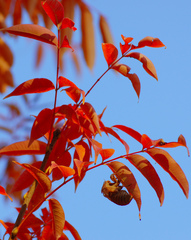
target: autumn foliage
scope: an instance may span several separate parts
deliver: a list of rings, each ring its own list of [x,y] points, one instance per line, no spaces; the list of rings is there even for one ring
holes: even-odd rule
[[[6,158],[19,168],[13,177],[15,181],[10,190],[0,186],[0,193],[12,199],[19,200],[21,195],[11,195],[14,193],[29,189],[18,211],[18,217],[16,221],[10,222],[0,221],[5,229],[5,234],[9,234],[11,239],[29,239],[33,238],[51,240],[56,239],[63,240],[68,238],[64,232],[68,229],[76,240],[81,239],[78,232],[65,218],[64,209],[58,200],[52,197],[55,192],[69,182],[74,181],[76,190],[88,171],[106,164],[121,184],[125,188],[137,205],[140,218],[141,206],[141,193],[136,179],[130,169],[119,159],[125,159],[139,170],[147,180],[156,193],[162,207],[164,199],[164,190],[160,179],[154,167],[145,156],[153,158],[178,184],[187,198],[189,193],[189,185],[184,173],[178,164],[165,149],[181,146],[185,147],[189,153],[185,138],[181,134],[176,142],[166,142],[162,139],[153,140],[148,136],[126,126],[118,124],[111,127],[106,126],[102,120],[104,109],[101,115],[97,113],[91,103],[86,101],[86,97],[109,70],[114,70],[130,80],[137,96],[140,97],[141,84],[137,74],[131,72],[131,68],[125,64],[127,58],[133,58],[139,61],[146,72],[158,81],[156,70],[152,62],[148,57],[137,51],[144,47],[158,48],[166,46],[158,38],[146,37],[140,40],[137,45],[132,44],[133,38],[121,35],[122,39],[119,50],[113,45],[111,35],[107,27],[107,23],[104,17],[100,15],[100,28],[104,42],[102,46],[103,54],[107,64],[107,69],[102,75],[86,93],[70,80],[60,75],[61,57],[67,47],[71,52],[71,54],[75,54],[75,47],[70,46],[70,40],[76,29],[75,24],[71,18],[65,16],[65,3],[55,0],[45,0],[38,3],[35,11],[31,16],[34,24],[21,24],[19,17],[21,13],[20,1],[16,1],[14,11],[14,26],[1,28],[1,32],[33,39],[50,45],[55,48],[57,59],[57,74],[55,84],[52,80],[45,78],[36,78],[27,80],[15,88],[11,93],[7,94],[3,101],[14,96],[26,96],[30,94],[38,94],[54,90],[55,95],[53,108],[43,108],[34,119],[28,138],[7,145],[0,148],[0,155]],[[87,66],[91,69],[94,64],[94,36],[92,24],[92,15],[87,5],[79,1],[81,12],[82,49]],[[112,158],[116,149],[105,149],[95,136],[104,134],[117,139],[124,147],[125,154]],[[3,58],[6,63],[7,78],[0,76],[4,81],[1,85],[0,92],[5,92],[7,86],[13,86],[13,81],[8,81],[12,59],[9,49],[4,49],[5,43],[0,38],[0,49],[4,48]],[[136,152],[131,152],[128,143],[120,137],[120,132],[128,134],[143,146]],[[70,104],[57,105],[57,96],[64,91],[72,99]],[[21,155],[28,155],[34,158],[32,163],[20,163],[13,158]],[[46,28],[36,24],[39,13],[43,16]],[[35,212],[47,200],[47,207],[41,209],[41,215],[36,217]],[[63,183],[52,189],[52,182],[63,179]],[[57,29],[57,36],[50,29],[52,23]],[[34,155],[42,155],[42,161],[37,161]],[[7,174],[12,172],[7,167]],[[5,12],[9,5],[5,5]]]

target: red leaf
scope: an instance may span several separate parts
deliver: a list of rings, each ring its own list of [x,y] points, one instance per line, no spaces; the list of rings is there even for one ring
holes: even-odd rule
[[[125,147],[127,155],[129,152],[129,147],[127,143],[122,139],[121,139],[117,133],[111,128],[106,127],[105,130],[106,128],[107,133],[111,134],[113,136],[119,140]]]
[[[153,141],[145,134],[143,134],[142,137],[141,142],[143,146],[143,150],[145,148],[151,148],[149,147],[153,146]]]
[[[69,28],[73,30],[74,31],[78,30],[76,29],[78,28],[74,27],[75,23],[70,19],[68,18],[64,18],[62,22],[61,28],[59,29]]]
[[[26,169],[19,177],[14,184],[11,191],[12,192],[20,191],[27,188],[33,183],[34,179],[34,178]],[[40,167],[42,163],[41,161],[37,162],[36,162],[31,165],[35,167],[39,169],[40,169]]]
[[[102,48],[105,59],[108,65],[108,66],[112,65],[117,58],[118,54],[118,50],[117,49],[113,44],[109,43],[102,43]]]
[[[133,129],[122,125],[114,125],[113,127],[117,128],[123,131],[135,139],[139,142],[141,143],[142,139],[142,135]]]
[[[113,149],[103,149],[99,152],[102,158],[102,162],[107,159],[109,158],[114,154],[115,150]]]
[[[155,148],[151,148],[153,149],[148,149],[146,152],[171,176],[173,180],[174,180],[178,183],[180,187],[183,191],[186,197],[188,198],[189,189],[189,185],[185,175],[184,173],[176,161],[171,157],[169,153],[161,149]]]
[[[60,238],[63,232],[64,227],[65,223],[65,216],[64,211],[60,203],[55,199],[49,199],[49,206],[52,218],[53,219],[52,223],[52,227],[55,238],[57,240]]]
[[[46,174],[47,173],[45,173],[39,169],[29,164],[21,164],[15,161],[13,162],[21,166],[27,170],[38,182],[43,189],[45,194],[47,192],[51,189],[51,182],[49,178]]]
[[[127,37],[127,38],[122,35],[121,36],[122,38],[125,43],[124,45],[120,43],[120,47],[122,55],[124,55],[126,52],[130,50],[131,46],[134,46],[132,44],[128,44],[134,39],[130,37]]]
[[[21,36],[34,39],[39,41],[47,43],[53,45],[57,46],[58,42],[56,35],[53,32],[46,28],[38,25],[32,24],[18,24],[20,25],[15,25],[11,27],[2,29],[0,29],[0,31],[4,31],[14,35]]]
[[[78,232],[77,231],[69,222],[65,221],[65,225],[64,228],[65,230],[69,230],[71,233],[75,240],[81,240],[81,238]]]
[[[36,78],[27,81],[21,84],[11,93],[5,97],[4,98],[4,99],[12,96],[16,96],[21,95],[35,93],[40,93],[49,91],[55,89],[55,87],[53,83],[49,80],[45,78]]]
[[[125,56],[127,57],[131,57],[136,59],[143,63],[143,67],[148,74],[149,74],[157,80],[158,80],[158,79],[155,67],[154,66],[150,59],[149,59],[144,55],[140,53],[136,52],[133,52],[129,53]]]
[[[162,206],[164,199],[164,190],[162,184],[158,175],[154,168],[147,159],[140,155],[136,155],[138,154],[134,155],[130,155],[126,157],[143,175],[148,181],[152,187],[153,187],[156,192],[160,202],[161,207]]]
[[[81,90],[78,88],[72,87],[68,87],[70,88],[65,89],[66,94],[75,102],[77,103],[80,99],[81,95]]]
[[[102,149],[102,144],[97,141],[93,139],[89,139],[89,140],[91,143],[95,153],[95,158],[94,163],[96,164],[98,156],[99,156],[100,152]]]
[[[13,201],[11,197],[6,193],[5,189],[1,186],[0,187],[0,194],[7,196],[11,201]]]
[[[29,145],[30,144],[35,140],[43,136],[50,130],[52,122],[53,116],[53,111],[51,109],[45,108],[39,113],[34,122],[31,131],[30,141]]]
[[[139,41],[138,46],[139,48],[147,46],[149,47],[153,47],[157,48],[161,47],[165,47],[165,45],[157,38],[155,38],[148,36]]]
[[[58,79],[59,84],[59,88],[63,87],[68,86],[76,88],[78,88],[73,82],[62,76],[61,75]]]
[[[30,155],[41,154],[45,154],[46,150],[46,148],[47,144],[43,142],[35,140],[29,147],[29,140],[27,140],[25,141],[17,142],[12,144],[5,147],[0,150],[0,154],[9,156],[13,156]]]
[[[108,166],[113,172],[117,177],[122,184],[128,191],[133,197],[135,200],[137,204],[140,213],[141,205],[141,194],[138,185],[134,176],[127,166],[120,162],[116,161],[112,162],[107,164]]]
[[[49,169],[49,173],[51,173],[53,169],[58,168],[62,174],[64,178],[66,178],[70,176],[75,174],[75,170],[69,167],[68,167],[61,165],[56,164],[53,160],[51,163],[51,165]]]
[[[58,27],[60,27],[61,24],[64,17],[64,8],[62,4],[57,0],[48,0],[44,1],[41,1],[41,4],[43,8],[54,24]]]
[[[87,102],[84,102],[86,103],[80,105],[81,108],[91,122],[94,127],[100,135],[101,137],[101,132],[99,124],[99,118],[96,112],[95,111],[95,110],[91,104]]]
[[[73,52],[75,50],[70,46],[67,36],[65,36],[62,42],[61,47],[61,48],[66,47],[67,48],[71,48]]]

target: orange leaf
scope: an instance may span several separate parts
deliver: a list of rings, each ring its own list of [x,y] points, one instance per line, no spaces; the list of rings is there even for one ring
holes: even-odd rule
[[[128,191],[133,197],[135,200],[137,204],[140,213],[141,207],[141,194],[138,185],[134,176],[127,166],[120,162],[116,161],[112,162],[107,164],[108,166],[113,172],[117,177],[122,184]]]
[[[75,240],[81,240],[81,238],[78,232],[77,231],[69,222],[65,221],[65,225],[64,228],[65,230],[69,230],[71,233]]]
[[[46,148],[47,144],[41,141],[35,140],[29,147],[29,140],[24,141],[18,142],[12,144],[5,147],[0,150],[0,154],[9,156],[13,156],[30,155],[41,154],[45,154],[46,150]]]
[[[80,105],[81,108],[91,122],[94,127],[100,135],[101,137],[101,132],[99,124],[99,118],[96,112],[95,111],[95,110],[91,104],[87,102],[84,102],[86,103]]]
[[[21,164],[15,161],[13,162],[21,166],[27,170],[38,182],[43,189],[45,194],[47,192],[51,189],[51,182],[48,176],[44,172],[37,168],[32,165],[28,164]]]
[[[94,163],[96,164],[98,156],[99,156],[100,152],[102,149],[102,144],[97,141],[93,139],[90,140],[89,138],[89,140],[91,143],[95,153],[95,158]]]
[[[183,135],[181,134],[178,139],[178,143],[179,143],[186,147],[187,148],[188,156],[190,156],[189,150],[187,146],[186,141]]]
[[[113,41],[109,26],[104,16],[100,15],[99,24],[101,32],[102,38],[104,43],[113,43]]]
[[[158,80],[158,79],[155,67],[154,66],[150,59],[149,59],[144,55],[140,53],[136,52],[133,52],[129,53],[125,56],[127,57],[131,57],[136,59],[143,63],[143,67],[148,74],[149,74],[157,80]]]
[[[81,96],[81,90],[78,88],[72,87],[68,87],[70,88],[65,89],[66,94],[75,102],[77,103],[79,100]]]
[[[11,201],[13,201],[11,197],[6,193],[5,189],[1,186],[0,187],[0,194],[7,196]]]
[[[70,176],[75,174],[75,170],[69,167],[68,167],[61,165],[56,164],[53,160],[51,163],[51,165],[49,169],[49,173],[51,173],[53,169],[58,168],[62,174],[64,178],[66,178]]]
[[[15,25],[11,27],[2,29],[0,29],[0,31],[4,31],[14,35],[21,36],[34,39],[39,41],[47,43],[53,45],[57,46],[58,42],[56,35],[53,32],[46,28],[38,25],[32,24],[18,24],[20,25]]]
[[[53,111],[51,109],[45,108],[39,113],[34,122],[31,131],[30,141],[29,145],[30,144],[35,140],[43,136],[50,130],[52,122],[53,116]]]
[[[62,49],[63,47],[72,49],[73,52],[75,50],[70,46],[69,41],[67,37],[68,36],[65,36],[62,42],[61,47]]]
[[[82,45],[83,53],[87,66],[91,69],[93,68],[95,59],[95,42],[94,33],[93,18],[91,13],[87,6],[81,1],[80,3],[81,17],[81,27]]]
[[[133,73],[135,74],[132,74],[128,73],[127,76],[130,80],[136,93],[139,99],[141,87],[140,81],[137,75],[138,74]]]
[[[102,162],[107,159],[109,158],[114,154],[115,150],[113,149],[103,149],[99,152],[102,158]]]
[[[34,179],[34,177],[28,172],[30,171],[25,170],[19,177],[14,184],[11,191],[12,192],[20,191],[27,188],[33,183]],[[35,162],[31,165],[33,166],[39,169],[40,169],[40,167],[42,163],[42,161],[37,161],[39,162]]]
[[[131,69],[130,67],[124,64],[115,64],[116,65],[112,66],[112,69],[114,69],[120,73],[124,76],[127,77],[128,74]]]
[[[52,227],[55,238],[57,240],[61,237],[65,223],[65,216],[64,211],[60,203],[55,199],[49,199],[49,206],[51,214],[53,220],[52,221]]]
[[[58,27],[60,27],[61,24],[64,17],[64,8],[62,4],[57,0],[44,0],[46,1],[41,1],[41,4],[44,10],[50,18],[54,24]]]
[[[142,135],[133,129],[125,126],[123,125],[114,125],[113,127],[117,128],[125,132],[132,137],[137,140],[137,141],[141,143]]]
[[[55,89],[55,87],[53,83],[49,80],[45,78],[36,78],[27,81],[21,84],[11,93],[5,97],[3,98],[5,99],[12,96],[24,95],[25,94],[39,93],[46,92]]]
[[[157,48],[161,47],[165,47],[165,45],[157,38],[155,38],[148,36],[139,41],[138,46],[139,48],[147,46],[149,47],[153,47]]]
[[[155,148],[151,148],[153,149],[148,149],[146,152],[171,176],[173,180],[174,180],[178,183],[180,187],[183,191],[186,197],[188,198],[189,189],[189,185],[185,175],[184,173],[176,161],[171,157],[169,153],[161,149]]]
[[[117,49],[113,44],[109,43],[102,43],[102,48],[105,59],[109,67],[110,66],[111,66],[117,58],[118,54],[118,50]]]
[[[164,190],[162,184],[158,175],[155,169],[154,168],[147,159],[140,155],[134,154],[136,155],[130,155],[126,157],[143,175],[148,181],[152,187],[153,187],[156,192],[160,202],[161,207],[162,206],[164,199]]]
[[[122,34],[121,36],[122,38],[125,43],[126,44],[121,44],[120,42],[120,47],[122,55],[123,55],[132,48],[130,47],[134,45],[130,44],[129,43],[134,39],[130,37],[124,37]]]

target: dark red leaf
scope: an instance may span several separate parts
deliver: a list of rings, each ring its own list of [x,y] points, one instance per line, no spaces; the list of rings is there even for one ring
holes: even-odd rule
[[[118,50],[117,49],[113,44],[109,43],[102,43],[102,48],[105,59],[109,67],[110,66],[111,66],[117,58],[118,54]]]
[[[5,97],[4,98],[4,99],[12,96],[24,95],[25,94],[39,93],[46,92],[55,89],[55,87],[53,83],[49,80],[45,78],[36,78],[27,81],[21,84],[11,93]]]
[[[30,144],[35,140],[43,136],[50,130],[53,118],[53,111],[51,109],[45,108],[39,113],[34,122],[31,131],[30,141],[29,145]]]
[[[2,29],[0,29],[0,31],[4,31],[14,35],[21,36],[34,39],[39,41],[47,43],[53,45],[57,46],[58,42],[56,35],[53,32],[46,28],[38,25],[30,24],[18,24],[20,25],[15,25],[11,27]]]
[[[168,174],[172,177],[173,181],[174,180],[178,183],[180,187],[183,191],[186,197],[188,198],[189,189],[189,185],[185,175],[184,173],[176,161],[171,157],[169,153],[161,149],[156,148],[151,148],[146,151]]]
[[[13,156],[30,155],[41,154],[45,154],[46,150],[46,148],[47,144],[41,141],[35,140],[29,147],[29,140],[24,141],[18,142],[12,144],[5,147],[0,150],[0,154],[9,156]]]

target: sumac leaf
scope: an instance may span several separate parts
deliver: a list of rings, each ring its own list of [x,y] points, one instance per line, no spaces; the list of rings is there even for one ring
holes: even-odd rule
[[[140,53],[136,52],[133,52],[129,53],[125,56],[127,57],[131,57],[136,59],[140,61],[141,63],[142,61],[143,67],[147,73],[153,77],[157,80],[158,80],[158,79],[157,75],[156,70],[151,60],[144,55]]]
[[[60,26],[64,17],[64,8],[62,4],[57,0],[44,0],[46,1],[41,1],[41,4],[44,10],[50,18],[54,24],[58,27]]]
[[[0,150],[0,154],[9,156],[13,156],[30,155],[41,154],[45,154],[46,150],[46,148],[47,144],[41,141],[35,140],[29,147],[29,140],[24,141],[18,142],[17,142],[7,146],[1,149]]]
[[[55,87],[53,83],[49,80],[44,78],[36,78],[27,81],[19,85],[13,92],[9,94],[5,97],[3,98],[5,99],[12,96],[24,95],[25,94],[39,93],[46,92],[55,89]]]
[[[49,206],[52,218],[52,225],[53,233],[54,235],[56,240],[58,240],[61,236],[64,228],[65,222],[65,216],[64,211],[61,205],[58,201],[59,200],[53,199],[49,199]]]
[[[141,194],[136,180],[134,176],[128,167],[122,163],[117,161],[115,161],[107,164],[108,166],[113,172],[117,177],[118,179],[122,184],[128,191],[133,197],[135,200],[137,204],[140,213],[141,207]]]
[[[113,40],[109,26],[104,16],[100,15],[99,24],[100,29],[103,41],[103,43],[113,43]]]
[[[75,240],[81,240],[81,238],[77,230],[67,221],[65,221],[65,225],[64,228],[65,230],[69,230],[71,233]]]
[[[132,155],[130,155],[126,157],[143,175],[148,181],[152,187],[153,187],[156,192],[160,202],[161,207],[162,206],[164,199],[164,190],[162,184],[158,175],[156,171],[149,161],[147,159],[140,155],[136,154]]]
[[[44,191],[44,193],[48,192],[51,188],[51,182],[48,176],[44,172],[37,168],[32,165],[28,164],[21,164],[17,162],[13,161],[17,164],[21,166],[27,170],[38,182]]]
[[[39,113],[34,122],[31,131],[30,141],[29,145],[30,144],[35,140],[43,136],[50,130],[52,122],[53,116],[53,111],[51,109],[45,108]]]
[[[186,177],[184,173],[176,161],[172,158],[170,154],[162,149],[155,148],[151,148],[146,151],[166,172],[169,173],[169,174],[172,178],[174,180],[177,182],[187,198],[188,198],[189,189],[189,185]]]
[[[139,41],[138,46],[139,48],[147,46],[149,47],[153,47],[157,48],[161,47],[165,47],[165,45],[157,38],[155,38],[148,36]]]
[[[0,194],[6,196],[12,201],[13,201],[11,197],[6,193],[5,189],[1,186],[0,187]]]
[[[127,127],[123,125],[114,125],[113,127],[117,128],[121,130],[129,135],[135,139],[139,142],[141,143],[142,139],[142,135],[138,132],[131,128]]]
[[[61,165],[56,164],[53,160],[51,163],[51,165],[49,169],[49,173],[52,172],[53,169],[58,168],[65,179],[66,178],[70,176],[75,174],[75,170],[69,167],[68,167]]]
[[[95,111],[95,110],[91,104],[87,102],[84,102],[86,103],[80,105],[81,108],[86,115],[89,120],[90,120],[92,124],[100,135],[101,137],[101,132],[99,124],[99,118],[96,112]]]
[[[39,41],[47,43],[53,45],[57,46],[58,42],[56,35],[53,32],[46,28],[38,25],[32,24],[18,24],[20,25],[15,25],[11,27],[7,28],[0,29],[0,31],[4,31],[14,35],[21,36],[34,39]]]
[[[118,54],[118,50],[117,49],[113,44],[109,43],[102,43],[102,48],[105,59],[109,67],[110,66],[111,66],[117,58]]]
[[[93,68],[95,59],[95,42],[94,33],[93,18],[91,13],[87,6],[83,3],[81,2],[80,6],[81,12],[81,27],[82,35],[81,33],[82,39],[82,45],[83,53],[87,66],[91,69]]]

